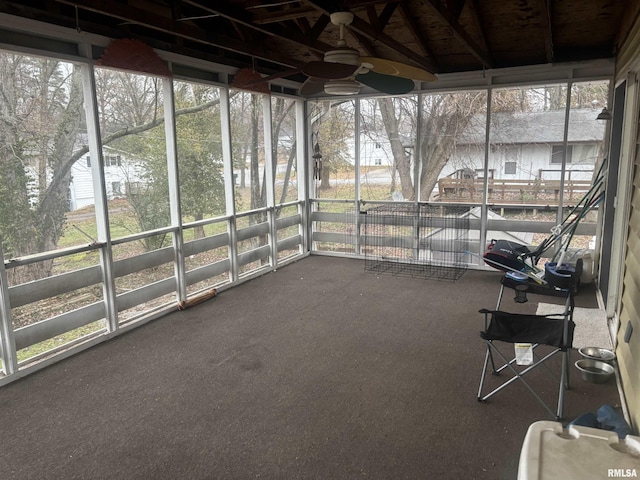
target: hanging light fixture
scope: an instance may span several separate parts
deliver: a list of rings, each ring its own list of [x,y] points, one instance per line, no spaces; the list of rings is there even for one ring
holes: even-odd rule
[[[603,122],[608,121],[612,119],[612,117],[611,113],[606,106],[602,109],[602,110],[598,115],[596,119],[597,120],[601,122]]]

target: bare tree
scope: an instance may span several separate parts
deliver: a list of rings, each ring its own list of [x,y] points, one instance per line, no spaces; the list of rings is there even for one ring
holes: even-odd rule
[[[428,200],[442,170],[449,160],[462,134],[469,126],[472,120],[486,111],[486,95],[483,91],[432,95],[425,96],[423,108],[423,125],[419,134],[419,151],[417,157],[421,163],[420,167],[420,199]],[[378,102],[400,180],[403,197],[407,199],[414,199],[414,186],[411,174],[410,156],[406,153],[397,127],[398,123],[397,112],[398,105],[390,98],[380,98]]]
[[[64,229],[65,215],[69,208],[69,190],[72,166],[88,152],[88,146],[78,141],[85,127],[80,68],[67,63],[12,54],[1,54],[0,59],[0,113],[0,197],[3,207],[0,212],[0,228],[3,252],[10,258],[56,249]],[[164,121],[158,97],[159,87],[155,79],[145,79],[145,87],[141,91],[129,91],[136,85],[119,83],[117,72],[110,72],[104,85],[111,89],[111,95],[103,95],[98,101],[105,108],[101,112],[104,145],[148,131],[161,125]],[[20,283],[50,275],[53,261],[41,261],[30,266],[10,269],[11,283]],[[218,98],[175,111],[177,116],[202,111],[220,102]],[[114,89],[121,93],[127,91],[129,96],[115,103]],[[128,146],[134,150],[141,147],[130,142]]]

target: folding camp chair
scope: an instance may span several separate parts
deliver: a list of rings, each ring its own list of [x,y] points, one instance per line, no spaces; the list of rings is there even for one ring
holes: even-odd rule
[[[510,313],[498,310],[479,310],[484,316],[484,330],[479,334],[486,341],[487,347],[478,394],[478,401],[485,401],[515,381],[520,380],[550,414],[558,420],[563,418],[564,391],[569,388],[569,367],[574,328],[573,315],[574,302],[573,293],[568,293],[564,313],[551,315],[534,315]],[[555,414],[550,406],[523,377],[534,369],[542,365],[552,374],[550,367],[544,363],[558,353],[562,356],[557,407]],[[531,344],[533,355],[532,363],[527,366],[519,366],[516,357],[509,359],[498,347],[503,348],[502,343],[513,344]],[[495,376],[506,370],[514,375],[487,394],[483,393],[489,362],[491,363],[491,371]],[[538,355],[536,349],[542,345],[552,346],[552,351]],[[496,366],[494,355],[504,362],[500,367]]]

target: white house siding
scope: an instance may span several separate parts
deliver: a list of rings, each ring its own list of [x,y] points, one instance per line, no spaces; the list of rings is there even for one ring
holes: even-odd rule
[[[120,165],[114,165],[105,163],[104,174],[107,197],[110,200],[119,197],[124,197],[126,193],[127,183],[136,183],[141,182],[141,169],[139,164],[130,161],[120,154]],[[72,181],[70,187],[70,210],[75,210],[95,204],[92,175],[91,171],[91,167],[88,160],[89,156],[86,155],[73,165],[71,172],[72,174]],[[118,155],[105,152],[105,157],[114,158]],[[113,188],[119,186],[119,190]]]
[[[369,140],[365,140],[360,142],[360,165],[367,167],[381,166],[384,167],[392,167],[394,161],[389,141],[379,141],[377,142]],[[354,151],[351,145],[348,151]]]
[[[76,210],[94,204],[94,194],[91,170],[91,168],[87,166],[87,160],[85,156],[73,165],[71,170],[72,178],[72,182],[70,186],[70,210]]]
[[[561,163],[552,163],[552,153],[555,147],[561,150],[564,133],[564,122],[565,112],[561,110],[519,114],[515,113],[505,114],[496,113],[492,117],[492,125],[489,154],[489,168],[495,179],[531,180],[537,178],[543,169],[543,180],[560,180]],[[571,172],[571,180],[589,180],[597,160],[599,147],[604,135],[604,126],[595,120],[597,113],[590,109],[571,110],[568,134],[568,145],[571,150],[571,161],[566,163],[566,170]],[[469,169],[480,175],[483,168],[485,152],[485,121],[479,118],[472,122],[467,131],[461,133],[450,159],[439,175],[440,178],[455,174],[458,170]],[[379,140],[360,139],[360,165],[367,167],[382,167],[393,168],[394,161],[389,142],[381,134]],[[507,162],[515,162],[515,173],[508,173]],[[346,152],[355,152],[354,144],[352,140]],[[562,159],[561,154],[554,157],[558,162]],[[355,163],[355,158],[347,157],[351,163]]]
[[[495,179],[532,180],[537,178],[543,169],[543,179],[548,180],[560,180],[561,165],[552,163],[552,146],[548,144],[511,144],[507,145],[490,145],[488,168]],[[597,156],[597,144],[576,144],[571,146],[572,152],[572,162],[566,164],[566,170],[571,172],[571,180],[587,180],[591,178]],[[452,157],[440,174],[440,178],[452,175],[457,171],[463,169],[471,169],[481,178],[484,161],[484,149],[474,148],[465,148],[459,145]],[[508,162],[515,162],[515,171],[506,169]]]

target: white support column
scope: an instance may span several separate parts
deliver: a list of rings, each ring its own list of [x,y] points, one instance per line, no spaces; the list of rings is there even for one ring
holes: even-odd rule
[[[418,96],[418,104],[416,114],[417,115],[416,122],[416,135],[413,159],[414,163],[414,196],[415,202],[421,201],[426,202],[430,199],[420,199],[421,185],[422,162],[421,137],[420,133],[422,129],[423,120],[424,112],[423,114],[424,102],[424,94],[420,93]]]
[[[483,177],[484,175],[482,201],[480,213],[480,227],[478,247],[479,249],[479,256],[475,257],[475,264],[483,264],[482,257],[485,252],[485,248],[488,243],[487,235],[488,209],[487,202],[488,204],[489,166],[489,162],[491,133],[490,124],[491,126],[492,100],[492,89],[488,89],[487,94],[485,133],[484,164],[483,165]]]
[[[316,111],[310,112],[305,117],[305,123],[308,134],[305,135],[306,146],[304,158],[308,166],[306,172],[305,179],[308,191],[308,198],[318,198],[317,185],[314,175],[315,160],[313,158],[314,140],[317,141],[317,138],[313,139],[313,128],[315,122],[319,122],[322,117],[321,111],[323,101],[316,101]],[[306,221],[307,233],[307,246],[309,252],[314,249],[313,234],[312,216],[314,209],[318,208],[316,203],[309,201],[307,208],[307,217]]]
[[[420,133],[423,125],[423,112],[424,94],[418,94],[418,105],[416,113],[416,137],[414,145],[413,162],[413,190],[414,194],[413,207],[415,214],[413,224],[413,228],[414,234],[413,238],[414,244],[413,249],[416,260],[420,258],[420,238],[421,234],[420,223],[420,212],[421,208],[419,202],[428,202],[429,198],[423,199],[420,197],[421,193],[421,180],[422,166],[421,143],[421,137]]]
[[[361,251],[360,238],[360,217],[359,213],[360,209],[360,196],[361,192],[360,187],[360,154],[361,150],[360,139],[361,115],[361,103],[359,98],[355,98],[355,122],[354,129],[355,133],[354,146],[355,150],[354,155],[355,162],[354,175],[354,214],[356,242],[355,245],[355,254],[359,256]]]
[[[300,210],[302,221],[299,231],[302,236],[302,247],[304,252],[310,251],[309,237],[310,239],[310,228],[309,224],[310,214],[310,204],[309,200],[310,196],[308,168],[309,161],[308,130],[308,125],[305,121],[308,111],[306,102],[301,100],[296,100],[296,116],[295,120],[296,128],[296,144],[297,180],[298,200],[304,202]]]
[[[102,151],[102,143],[99,124],[99,118],[97,102],[95,94],[95,74],[92,64],[81,65],[87,130],[93,182],[95,205],[96,224],[98,240],[101,244],[100,253],[100,259],[103,283],[103,292],[108,332],[114,332],[118,327],[115,281],[113,269],[113,256],[110,232],[108,206],[104,170],[104,161]]]
[[[564,121],[563,144],[563,150],[561,168],[559,198],[558,197],[557,223],[561,224],[564,217],[563,211],[564,203],[564,187],[566,176],[566,166],[568,143],[568,135],[570,118],[571,102],[571,96],[573,81],[570,79],[567,86],[567,92]]]
[[[629,229],[629,217],[631,213],[631,198],[634,191],[634,173],[637,143],[640,127],[637,120],[640,116],[640,83],[638,77],[640,66],[637,66],[638,71],[630,71],[627,76],[623,126],[620,159],[618,169],[618,188],[616,193],[612,245],[613,249],[609,269],[609,281],[607,297],[605,300],[607,316],[612,318],[619,314],[622,306],[622,293],[624,285],[625,265],[625,259],[627,252],[626,240]]]
[[[230,102],[230,96],[228,88],[220,88],[220,101],[222,144],[225,186],[226,213],[230,218],[228,222],[229,248],[229,256],[231,268],[230,277],[231,282],[237,281],[239,275],[238,260],[237,235],[235,216],[235,197],[234,172],[232,154],[231,123]]]
[[[187,300],[184,249],[184,244],[182,220],[178,168],[177,136],[176,129],[173,83],[170,78],[163,78],[163,93],[166,147],[167,159],[167,172],[169,192],[171,225],[176,228],[173,237],[173,245],[175,258],[174,267],[174,273],[176,281],[176,290],[177,303]]]
[[[270,95],[263,95],[263,118],[264,140],[264,155],[265,161],[264,165],[265,173],[264,177],[265,181],[267,216],[267,220],[269,225],[269,237],[271,264],[273,268],[277,268],[277,236],[275,206],[275,171],[277,163],[277,159],[273,158],[273,147],[272,110],[272,99]]]
[[[12,316],[9,299],[8,280],[4,263],[4,255],[1,247],[0,249],[0,358],[2,361],[2,372],[7,376],[14,374],[18,369],[17,356],[15,340],[12,321]],[[0,246],[2,243],[2,238],[0,235]]]

